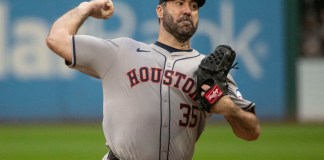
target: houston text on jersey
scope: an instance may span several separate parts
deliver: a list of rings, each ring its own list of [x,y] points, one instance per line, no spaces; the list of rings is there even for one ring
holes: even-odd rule
[[[142,67],[138,69],[133,69],[127,73],[130,82],[130,86],[133,87],[139,84],[139,83],[148,82],[158,83],[162,82],[163,85],[172,86],[176,88],[181,89],[184,93],[188,94],[191,98],[196,94],[196,90],[195,83],[194,79],[182,73],[170,70],[165,70],[163,75],[162,74],[162,70],[161,68],[157,68],[151,67],[152,68],[146,67]],[[163,76],[163,80],[162,79]]]

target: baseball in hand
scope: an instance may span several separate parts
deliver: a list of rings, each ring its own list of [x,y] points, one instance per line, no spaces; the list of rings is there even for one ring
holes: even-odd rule
[[[95,18],[103,19],[107,19],[111,17],[113,14],[114,10],[114,6],[112,0],[94,0],[92,1],[91,2],[94,7],[91,15],[91,16]]]
[[[108,1],[103,8],[102,11],[103,18],[106,19],[110,18],[113,14],[114,10],[114,8],[112,0],[108,0]]]

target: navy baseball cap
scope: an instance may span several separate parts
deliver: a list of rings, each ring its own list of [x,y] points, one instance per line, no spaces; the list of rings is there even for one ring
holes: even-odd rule
[[[195,0],[198,4],[199,7],[202,7],[204,5],[205,1],[206,0]],[[168,0],[159,0],[159,4],[161,4],[166,1]]]

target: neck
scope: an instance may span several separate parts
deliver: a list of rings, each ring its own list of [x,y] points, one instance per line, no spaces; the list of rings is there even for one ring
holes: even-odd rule
[[[177,49],[182,50],[187,50],[191,49],[190,46],[190,40],[188,40],[184,42],[180,42],[172,35],[168,32],[164,30],[160,30],[159,37],[158,36],[158,41],[164,44]]]

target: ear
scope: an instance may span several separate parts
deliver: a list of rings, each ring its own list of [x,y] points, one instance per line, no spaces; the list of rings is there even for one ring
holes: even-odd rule
[[[156,9],[156,12],[157,16],[159,19],[163,17],[163,7],[160,5],[158,5]]]

